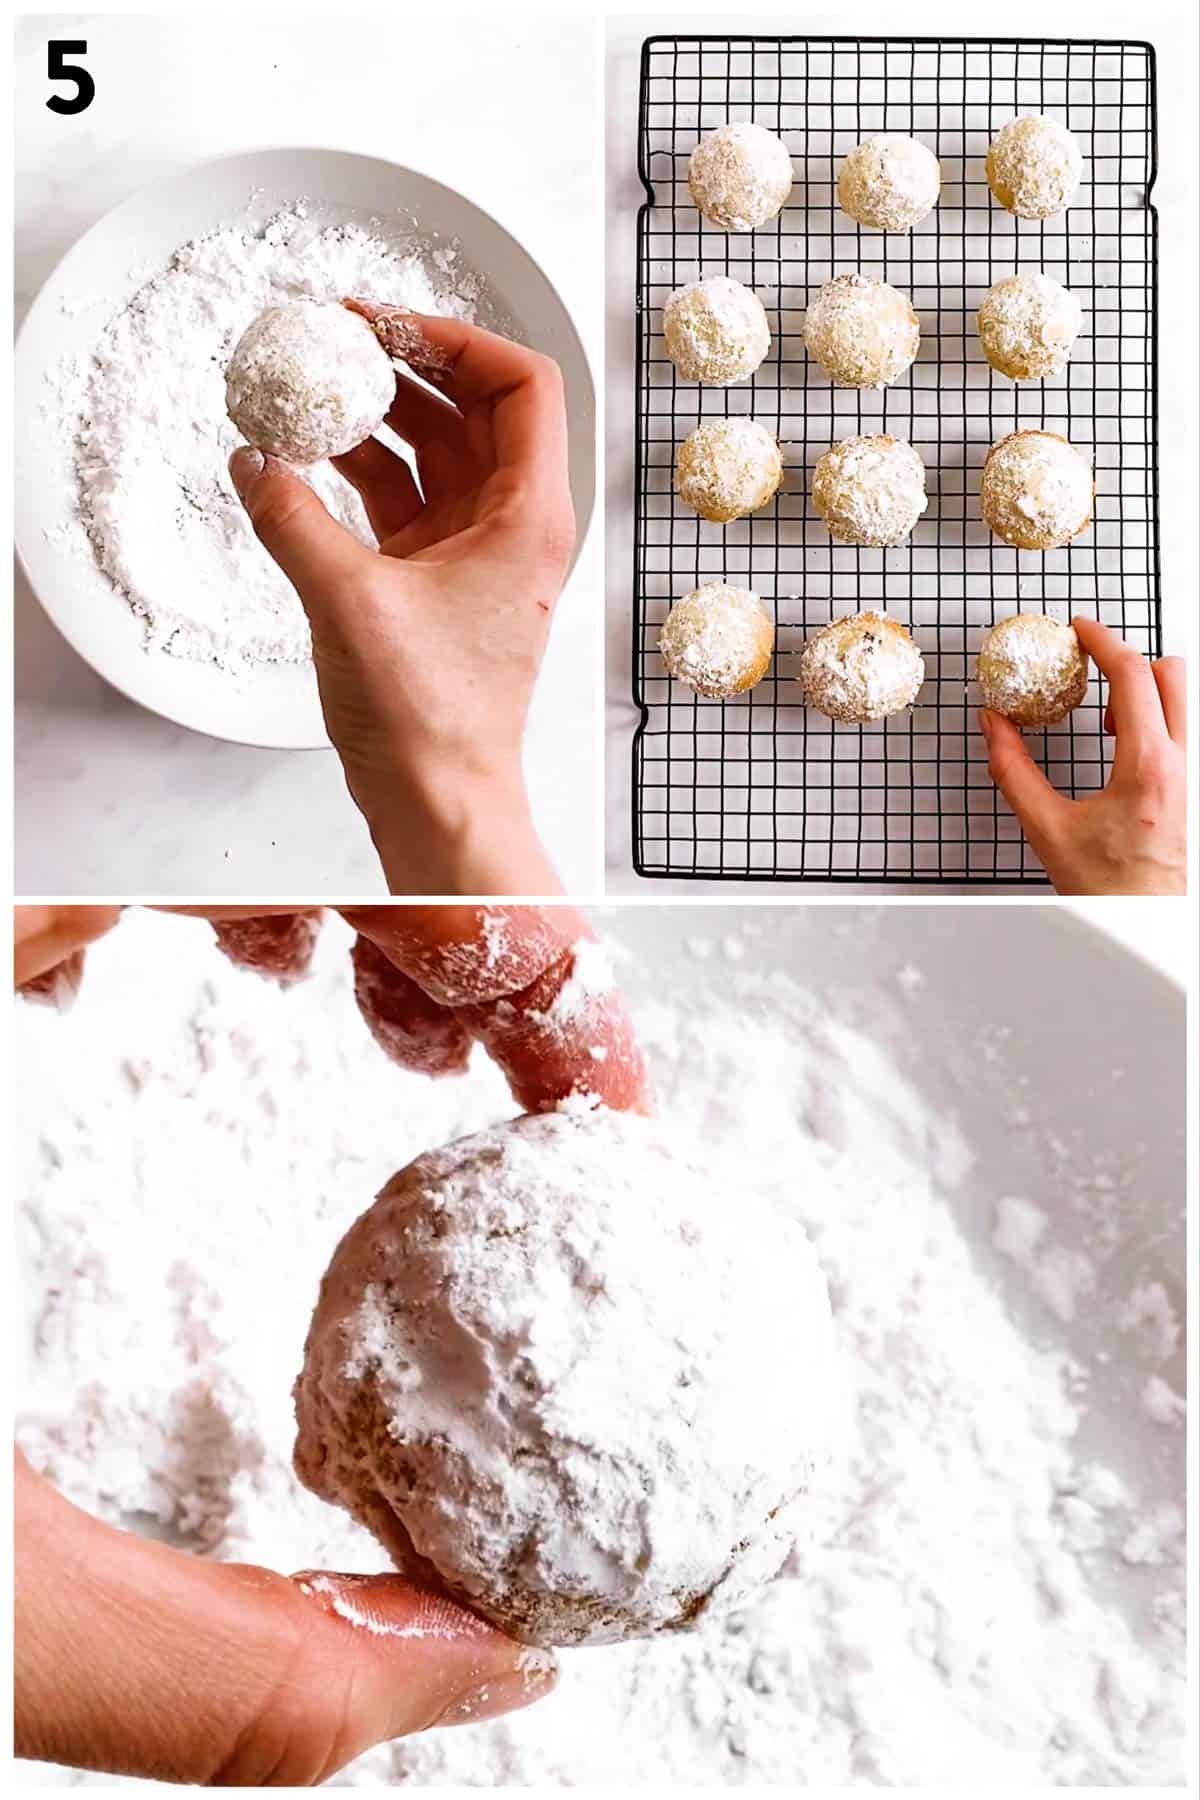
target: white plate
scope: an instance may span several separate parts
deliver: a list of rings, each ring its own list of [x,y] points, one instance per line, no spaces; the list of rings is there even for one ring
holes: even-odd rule
[[[32,587],[57,628],[84,660],[128,698],[182,725],[221,738],[273,748],[313,748],[327,745],[311,666],[264,666],[238,686],[213,666],[144,650],[143,627],[101,571],[51,537],[71,510],[70,472],[45,404],[44,375],[65,357],[88,354],[108,318],[185,242],[239,218],[255,224],[304,195],[319,223],[367,223],[376,235],[388,236],[387,218],[394,216],[397,242],[411,237],[414,219],[422,233],[461,241],[461,266],[482,276],[488,298],[479,316],[559,361],[566,387],[571,483],[581,543],[590,517],[594,490],[594,391],[583,347],[558,293],[532,258],[494,219],[455,191],[421,174],[377,158],[319,149],[276,149],[224,157],[142,190],[99,220],[69,251],[39,292],[17,343],[14,405],[20,454],[15,473],[16,547]]]

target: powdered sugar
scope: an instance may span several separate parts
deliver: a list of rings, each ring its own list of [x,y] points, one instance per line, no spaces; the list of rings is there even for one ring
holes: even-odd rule
[[[726,123],[702,137],[689,158],[688,183],[691,198],[705,218],[722,230],[741,233],[754,230],[775,218],[789,197],[794,180],[789,150],[779,137],[753,122]]]
[[[925,465],[912,445],[883,433],[849,438],[832,445],[818,460],[812,482],[812,502],[833,536],[843,542],[873,547],[899,545],[911,532],[927,507]]]
[[[811,296],[804,317],[803,336],[806,349],[839,386],[868,389],[891,386],[910,366],[918,353],[920,332],[917,316],[908,298],[880,279],[856,272],[837,275]]]
[[[833,719],[848,723],[874,722],[902,710],[914,701],[924,681],[925,663],[910,634],[897,620],[871,610],[837,619],[807,639],[802,651],[800,677],[806,702]]]
[[[1077,142],[1068,129],[1056,119],[1042,115],[1025,115],[1009,121],[996,134],[989,145],[985,162],[988,183],[998,203],[1021,218],[1038,220],[1058,216],[1072,204],[1081,177],[1083,161]]]
[[[681,379],[725,387],[750,379],[770,350],[770,332],[763,303],[749,287],[727,276],[711,276],[674,290],[663,304],[662,324],[666,351]]]
[[[369,323],[340,303],[306,299],[268,309],[252,322],[235,347],[226,372],[226,403],[230,417],[251,446],[305,467],[352,450],[380,427],[395,397],[395,375],[388,356]]]
[[[754,686],[766,672],[774,642],[774,626],[759,596],[751,590],[708,582],[675,601],[660,633],[659,650],[668,672],[707,698],[728,699]]]
[[[940,197],[941,168],[932,151],[919,141],[899,133],[883,133],[862,142],[848,155],[838,174],[837,189],[839,203],[849,216],[862,224],[886,231],[907,231],[930,213]]]
[[[751,1173],[724,1166],[658,1122],[634,1115],[572,1108],[490,1129],[428,1153],[396,1175],[339,1246],[324,1280],[297,1387],[297,1471],[306,1484],[365,1523],[404,1568],[437,1570],[454,1595],[527,1644],[601,1644],[682,1628],[715,1606],[723,1609],[777,1573],[798,1533],[807,1534],[808,1489],[825,1447],[837,1389],[826,1286],[802,1231],[777,1210],[760,1204]]]
[[[980,489],[980,508],[986,523],[1005,541],[1019,548],[1044,550],[1065,545],[1090,525],[1094,487],[1091,465],[1081,452],[1056,433],[1028,429],[1011,433],[992,447],[985,462]]]
[[[1019,1197],[1005,1197],[998,1203],[993,1240],[1000,1251],[1011,1258],[1029,1273],[1035,1291],[1063,1323],[1074,1321],[1079,1304],[1096,1288],[1095,1266],[1083,1251],[1060,1246],[1043,1246],[1050,1220],[1042,1209]]]
[[[1072,627],[1048,615],[1034,612],[1013,614],[997,622],[983,637],[977,661],[977,678],[985,705],[1024,726],[1037,726],[1059,720],[1084,700],[1089,680],[1089,662]]]
[[[834,1469],[810,1546],[770,1590],[727,1620],[682,1637],[565,1654],[561,1689],[529,1712],[465,1731],[435,1733],[369,1754],[345,1781],[450,1784],[933,1785],[970,1779],[981,1786],[1180,1783],[1183,1508],[1156,1468],[1114,1473],[1089,1433],[1092,1414],[1116,1403],[1103,1373],[1057,1347],[1058,1324],[1035,1294],[1030,1302],[1051,1335],[1028,1329],[963,1231],[990,1173],[867,1031],[832,1015],[740,930],[738,961],[714,954],[729,925],[702,926],[693,982],[681,989],[641,956],[621,963],[664,1110],[709,1156],[753,1158],[773,1200],[810,1232],[832,1289],[840,1357],[850,1384]],[[225,963],[201,924],[132,915],[94,952],[72,1013],[22,1006],[19,1021],[26,1368],[20,1436],[34,1459],[85,1506],[220,1557],[258,1560],[279,1568],[380,1569],[375,1543],[293,1482],[290,1393],[318,1280],[337,1238],[399,1161],[512,1113],[500,1079],[477,1053],[465,1078],[435,1083],[394,1069],[373,1047],[351,1001],[343,930],[329,922],[311,980],[287,992]],[[1049,1143],[1050,1178],[1066,1215],[1094,1219],[1098,1269],[1144,1209],[1132,1147],[1128,1169],[1103,1166],[1064,1144],[1060,1171]],[[1180,1317],[1157,1273],[1138,1271],[1119,1289],[1130,1354],[1154,1359],[1132,1385],[1131,1411]],[[912,982],[901,998],[916,1051],[941,1022],[921,1015],[928,993]],[[1112,1566],[1134,1570],[1145,1607],[1112,1603]],[[855,930],[829,925],[829,954],[853,961]],[[981,1020],[979,1051],[1013,1057]],[[1038,1238],[1042,1254],[1062,1238],[1053,1217]],[[1176,1423],[1149,1426],[1165,1445],[1181,1436]]]
[[[1026,270],[995,283],[981,301],[977,318],[980,341],[990,365],[1013,379],[1042,379],[1059,373],[1065,368],[1082,323],[1082,306],[1077,296],[1040,270]]]
[[[457,273],[454,247],[432,250],[354,225],[321,225],[299,200],[256,229],[240,220],[181,246],[167,268],[152,274],[100,333],[91,357],[48,372],[47,401],[63,439],[74,447],[75,507],[62,524],[65,538],[97,561],[119,597],[145,622],[147,649],[215,663],[235,675],[258,663],[305,662],[311,653],[307,619],[290,585],[256,541],[229,479],[225,463],[240,437],[225,412],[224,374],[233,346],[258,313],[306,296],[325,301],[351,296],[470,319],[478,296],[476,279]],[[369,544],[374,542],[360,499],[334,469],[321,464],[305,475],[334,516]]]

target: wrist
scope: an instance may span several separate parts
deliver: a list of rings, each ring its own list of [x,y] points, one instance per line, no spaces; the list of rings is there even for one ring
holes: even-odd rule
[[[397,895],[538,895],[560,893],[561,886],[545,854],[531,816],[520,769],[503,773],[473,774],[445,771],[403,790],[398,785],[363,810],[391,892]]]

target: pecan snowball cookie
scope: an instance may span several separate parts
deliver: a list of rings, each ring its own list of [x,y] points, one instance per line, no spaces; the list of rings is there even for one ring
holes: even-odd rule
[[[663,305],[663,329],[667,354],[681,378],[724,387],[748,379],[763,362],[770,347],[770,333],[763,305],[749,288],[728,277],[716,275],[675,290]]]
[[[749,1190],[717,1176],[706,1157],[654,1120],[603,1111],[526,1116],[422,1156],[393,1178],[342,1241],[323,1280],[296,1389],[296,1473],[319,1496],[344,1507],[379,1539],[403,1573],[450,1595],[520,1641],[537,1646],[598,1644],[683,1629],[773,1577],[804,1525],[804,1497],[825,1450],[834,1383],[831,1319],[825,1280],[804,1231]]]
[[[340,304],[301,300],[265,311],[251,324],[236,345],[226,371],[227,414],[250,445],[302,467],[347,452],[366,440],[382,423],[395,398],[396,378],[392,365],[369,323]]]
[[[1060,122],[1042,115],[1029,115],[1016,118],[1002,127],[990,144],[986,155],[985,170],[988,185],[996,201],[1006,210],[1024,219],[1039,220],[1061,215],[1072,203],[1082,174],[1082,156],[1074,137]]]
[[[837,619],[806,641],[802,652],[799,678],[806,702],[836,722],[863,724],[878,721],[912,705],[925,679],[924,661],[909,632],[893,618],[870,611]]]
[[[1083,318],[1082,307],[1077,297],[1043,271],[1026,271],[1006,278],[993,285],[978,308],[977,329],[984,355],[992,368],[1014,380],[1043,379],[1061,372],[1066,367]]]
[[[893,546],[905,540],[927,507],[924,464],[912,445],[885,434],[854,437],[835,444],[820,457],[813,472],[812,495],[814,507],[836,540],[870,548]]]
[[[681,445],[676,460],[675,487],[682,501],[702,518],[713,523],[726,523],[763,508],[774,497],[782,479],[782,460],[777,440],[764,426],[747,417],[730,417],[704,421]]]
[[[983,638],[975,671],[985,705],[1023,727],[1039,727],[1060,721],[1084,700],[1089,678],[1089,662],[1072,627],[1042,614],[1022,613],[1000,620]]]
[[[903,134],[885,133],[867,139],[850,152],[839,171],[837,183],[838,200],[842,210],[859,224],[886,231],[906,231],[926,217],[939,201],[941,179],[940,163],[931,151],[920,142]]]
[[[660,635],[659,650],[669,673],[705,698],[728,700],[756,685],[767,672],[774,643],[774,626],[759,596],[751,590],[710,582],[679,598],[671,608]]]
[[[726,231],[740,233],[754,230],[775,218],[789,197],[794,182],[790,154],[778,136],[751,122],[725,124],[701,138],[689,158],[688,183],[691,199],[706,220]]]
[[[882,281],[854,273],[837,276],[818,291],[806,310],[803,332],[806,349],[837,384],[857,388],[873,388],[891,385],[912,365],[919,347],[919,328],[916,314],[906,297]]]
[[[1058,434],[1037,430],[1024,430],[1009,435],[990,449],[981,477],[980,504],[984,520],[1001,539],[1017,548],[1044,551],[1065,546],[1091,524],[1094,484],[1090,467],[1083,455]]]

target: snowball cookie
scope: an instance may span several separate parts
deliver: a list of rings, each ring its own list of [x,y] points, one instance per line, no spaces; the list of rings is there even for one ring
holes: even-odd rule
[[[1018,548],[1042,551],[1064,546],[1090,526],[1094,485],[1090,467],[1083,455],[1058,434],[1037,430],[1024,430],[1009,435],[990,448],[981,477],[980,502],[983,519],[1000,538]]]
[[[729,123],[703,136],[689,157],[688,184],[692,201],[707,221],[729,232],[749,232],[775,218],[789,197],[794,180],[790,154],[779,137],[754,123]]]
[[[807,308],[803,330],[806,349],[838,385],[867,389],[891,385],[914,362],[920,342],[917,317],[907,298],[887,284],[858,273],[839,275],[822,287]]]
[[[295,464],[306,465],[353,450],[378,428],[395,399],[396,377],[391,363],[368,322],[339,304],[302,300],[264,311],[248,328],[236,346],[226,372],[227,413],[250,445]]]
[[[663,326],[667,354],[681,378],[724,387],[748,379],[762,363],[770,347],[770,333],[763,305],[751,290],[727,276],[714,276],[675,290],[664,303]]]
[[[669,673],[706,698],[729,699],[755,686],[766,673],[774,644],[774,625],[758,595],[748,589],[708,583],[678,599],[671,608],[660,635],[659,650]]]
[[[999,131],[988,147],[985,164],[986,179],[994,197],[1004,209],[1024,219],[1045,219],[1063,213],[1073,201],[1082,173],[1082,156],[1073,136],[1061,123],[1047,116],[1029,115],[1012,120]]]
[[[1060,373],[1066,366],[1083,318],[1081,302],[1069,290],[1041,271],[1026,271],[996,282],[981,302],[977,319],[978,336],[990,367],[1015,380],[1040,379]]]
[[[909,136],[886,132],[867,139],[850,152],[839,171],[837,185],[838,199],[843,211],[860,224],[886,231],[906,231],[928,215],[937,203],[940,194],[941,174],[939,161],[927,147]]]
[[[924,661],[909,632],[893,618],[870,611],[837,619],[807,640],[802,651],[799,677],[807,703],[837,722],[867,724],[903,710],[913,702],[925,679]]]
[[[1089,663],[1073,628],[1041,613],[1020,613],[999,621],[983,638],[977,661],[977,678],[985,705],[1021,726],[1035,727],[1058,722],[1082,702],[1088,685]]]
[[[682,501],[706,521],[726,523],[762,508],[774,497],[782,479],[782,459],[777,439],[764,426],[747,417],[726,417],[702,422],[680,446],[676,462],[675,487]]]
[[[817,461],[812,482],[812,503],[833,537],[845,543],[878,548],[902,543],[927,507],[924,464],[912,445],[885,434],[852,437],[830,447]]]
[[[716,1176],[700,1145],[674,1138],[663,1123],[619,1113],[578,1111],[520,1118],[422,1156],[394,1177],[342,1241],[323,1280],[296,1388],[296,1473],[316,1494],[343,1506],[378,1537],[403,1572],[445,1591],[521,1641],[542,1646],[604,1643],[682,1628],[775,1575],[804,1522],[802,1500],[824,1451],[833,1384],[831,1319],[824,1277],[804,1232],[753,1193]]]

